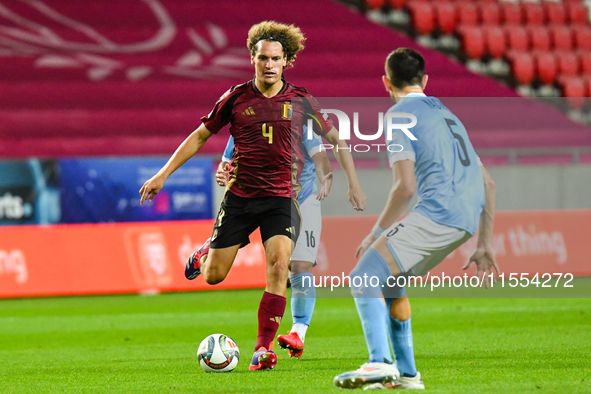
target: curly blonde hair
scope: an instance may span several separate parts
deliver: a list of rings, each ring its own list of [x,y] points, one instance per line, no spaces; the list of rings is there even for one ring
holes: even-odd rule
[[[252,26],[248,33],[247,46],[253,56],[257,53],[257,43],[262,40],[279,42],[282,46],[284,55],[287,59],[287,67],[291,66],[296,59],[298,52],[304,49],[303,43],[306,39],[300,29],[293,25],[287,25],[272,21],[264,21]]]

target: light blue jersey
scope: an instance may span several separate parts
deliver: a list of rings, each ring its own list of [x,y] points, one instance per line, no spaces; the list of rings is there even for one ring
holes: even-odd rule
[[[298,201],[301,205],[310,195],[319,192],[316,183],[317,178],[314,163],[311,157],[321,151],[322,139],[314,133],[312,139],[304,138],[302,149],[305,159],[305,163],[299,179],[301,185],[301,189],[298,195]],[[231,161],[234,149],[234,141],[232,136],[230,136],[222,158],[224,161],[229,162]],[[307,129],[304,125],[304,136],[307,136]]]
[[[418,201],[414,211],[440,224],[464,230],[473,235],[477,231],[480,217],[485,201],[483,176],[480,167],[480,161],[469,139],[465,128],[459,119],[441,103],[439,99],[422,94],[412,93],[390,108],[389,112],[406,113],[413,114],[417,119],[416,126],[408,130],[417,138],[413,141],[400,129],[394,130],[391,141],[387,141],[390,167],[397,161],[406,159],[414,161],[417,184]],[[393,124],[410,123],[409,118],[395,118]],[[401,145],[404,149],[399,152],[391,152],[399,150]]]

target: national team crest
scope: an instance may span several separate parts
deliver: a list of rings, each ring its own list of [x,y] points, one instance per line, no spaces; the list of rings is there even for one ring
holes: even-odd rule
[[[291,104],[283,104],[282,109],[282,118],[285,119],[290,120],[292,117],[292,112],[293,112]]]

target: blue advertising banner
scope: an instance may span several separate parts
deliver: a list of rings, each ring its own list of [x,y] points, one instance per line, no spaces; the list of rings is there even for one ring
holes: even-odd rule
[[[59,161],[60,166],[59,187],[61,198],[62,223],[76,223],[171,220],[208,219],[213,217],[212,204],[213,161],[209,158],[192,158],[168,178],[163,190],[156,196],[153,202],[147,202],[140,206],[139,188],[166,163],[167,158],[94,158],[92,159],[64,159]]]

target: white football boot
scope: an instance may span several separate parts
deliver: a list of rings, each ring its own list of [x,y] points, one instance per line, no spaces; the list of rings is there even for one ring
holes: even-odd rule
[[[400,374],[395,364],[390,364],[378,362],[370,362],[362,365],[359,369],[341,374],[334,378],[334,383],[337,387],[350,389],[359,388],[368,383],[385,383],[392,382],[399,378]]]
[[[418,371],[416,377],[407,377],[401,376],[395,381],[384,383],[376,383],[365,387],[364,390],[387,389],[425,389],[421,376]]]

